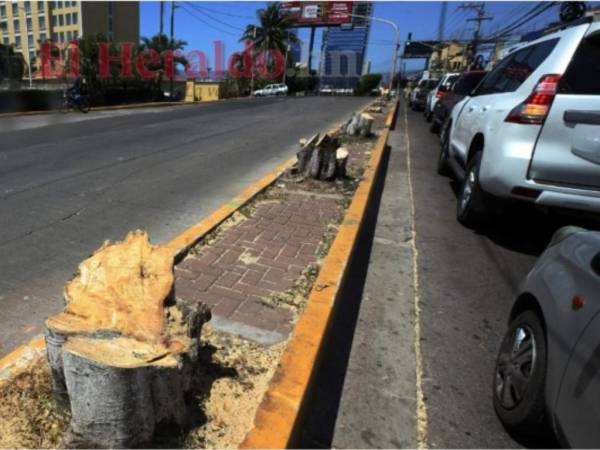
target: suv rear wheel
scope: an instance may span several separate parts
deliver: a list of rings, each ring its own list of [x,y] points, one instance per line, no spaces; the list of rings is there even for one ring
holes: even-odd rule
[[[473,227],[482,223],[486,218],[488,214],[488,209],[486,203],[486,196],[479,183],[479,175],[481,163],[482,153],[478,151],[467,165],[465,176],[459,191],[457,207],[457,218],[459,222],[468,227]]]
[[[438,158],[437,171],[438,174],[444,176],[449,176],[451,173],[450,169],[448,165],[449,151],[449,124],[447,121],[442,130],[441,139],[441,144],[440,153]]]

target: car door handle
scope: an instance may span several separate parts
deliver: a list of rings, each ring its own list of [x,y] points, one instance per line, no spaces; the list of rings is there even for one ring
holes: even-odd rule
[[[572,110],[568,110],[564,112],[563,118],[564,122],[568,123],[581,124],[596,125],[600,125],[600,111],[590,111]]]

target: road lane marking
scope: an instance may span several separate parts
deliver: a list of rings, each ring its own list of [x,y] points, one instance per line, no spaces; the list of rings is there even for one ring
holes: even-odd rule
[[[411,242],[413,261],[412,263],[413,269],[414,300],[415,320],[414,324],[415,340],[416,376],[416,394],[417,442],[417,448],[422,449],[428,448],[428,420],[427,409],[425,403],[423,389],[423,371],[422,354],[420,341],[421,337],[421,317],[420,292],[418,266],[418,250],[416,244],[416,219],[414,195],[411,165],[411,154],[406,104],[403,105],[405,128],[406,151],[409,193],[411,209],[412,228],[411,233],[412,237]]]

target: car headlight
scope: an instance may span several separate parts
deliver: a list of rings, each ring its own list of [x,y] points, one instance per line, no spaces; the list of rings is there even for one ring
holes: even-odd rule
[[[556,245],[568,238],[578,233],[588,231],[585,229],[580,227],[574,226],[566,226],[557,230],[553,235],[548,247],[551,247]]]

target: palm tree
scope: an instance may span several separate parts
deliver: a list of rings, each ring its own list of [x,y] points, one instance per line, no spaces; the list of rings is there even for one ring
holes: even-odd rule
[[[163,76],[166,66],[164,52],[168,51],[175,52],[179,50],[183,50],[187,43],[186,41],[179,40],[174,38],[170,38],[163,34],[158,33],[150,38],[142,37],[142,41],[137,50],[139,52],[147,50],[153,50],[161,56],[160,60],[161,61],[155,64],[149,63],[147,65],[148,70],[158,71],[159,73],[156,86],[157,90],[161,90]],[[188,63],[186,57],[174,55],[173,62],[179,64],[186,66]]]
[[[257,17],[260,25],[249,24],[241,37],[240,41],[249,41],[252,45],[255,57],[265,51],[271,50],[275,50],[282,54],[286,53],[288,45],[299,42],[297,36],[289,32],[293,22],[288,16],[282,13],[277,3],[271,3],[264,9],[257,10]]]

